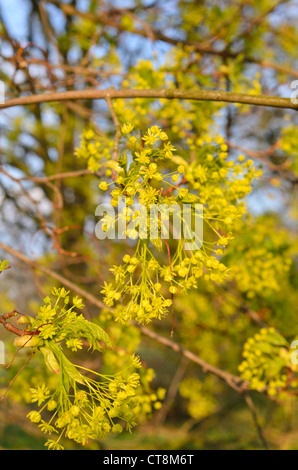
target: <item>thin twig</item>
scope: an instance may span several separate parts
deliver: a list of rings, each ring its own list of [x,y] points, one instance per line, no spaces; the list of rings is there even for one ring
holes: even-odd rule
[[[0,315],[0,322],[6,330],[15,334],[18,336],[22,336],[24,334],[24,330],[22,330],[16,327],[9,322],[7,322],[7,319],[17,316],[18,314],[19,313],[14,310],[11,312],[6,314]]]
[[[241,378],[220,369],[208,363],[195,354],[176,343],[158,334],[144,326],[132,323],[139,328],[142,333],[158,342],[159,343],[170,348],[176,352],[180,353],[188,359],[202,367],[203,372],[208,372],[220,378],[225,381],[228,385],[236,391],[240,393],[244,392],[248,387],[248,383]]]
[[[250,411],[260,440],[264,449],[269,450],[269,446],[267,441],[264,435],[263,430],[259,422],[256,408],[250,396],[246,393],[245,392],[244,398]]]
[[[132,322],[132,324],[139,328],[143,334],[153,339],[159,343],[170,348],[176,352],[180,353],[191,361],[201,366],[204,373],[208,372],[222,379],[232,388],[237,392],[242,393],[248,389],[248,383],[239,377],[229,373],[214,366],[205,361],[195,354],[176,343],[160,335],[141,325]],[[21,253],[1,242],[0,243],[0,248],[1,248],[30,266],[34,269],[37,269],[69,288],[87,300],[93,305],[99,308],[107,309],[106,305],[90,293],[75,284],[59,274],[39,264],[38,262],[31,260]]]
[[[298,71],[282,64],[278,64],[267,61],[260,60],[249,56],[242,51],[234,52],[225,48],[220,50],[212,47],[210,41],[201,42],[197,41],[192,41],[187,39],[175,38],[169,36],[161,31],[154,28],[150,25],[150,36],[148,33],[148,28],[138,28],[134,27],[127,30],[120,21],[115,21],[106,11],[90,12],[80,11],[71,5],[62,3],[57,0],[48,0],[46,1],[54,4],[63,11],[65,15],[77,15],[83,18],[87,18],[91,21],[107,26],[111,26],[121,32],[147,37],[152,40],[153,35],[154,39],[160,41],[177,46],[179,44],[185,46],[191,46],[197,53],[234,59],[239,57],[242,53],[243,58],[243,62],[256,64],[261,67],[273,69],[293,76],[298,78]],[[121,10],[117,9],[118,13],[123,13]],[[237,11],[235,13],[237,16]]]
[[[189,360],[184,355],[182,357],[170,385],[168,389],[166,400],[164,402],[162,407],[157,414],[155,420],[156,424],[162,424],[165,420],[174,402],[179,386],[184,375],[186,371]]]
[[[21,253],[5,244],[0,241],[0,247],[4,250],[17,258],[33,268],[41,271],[48,276],[56,280],[67,287],[76,292],[83,297],[90,301],[94,305],[100,308],[107,308],[105,304],[91,294],[70,281],[70,280],[64,277],[52,270],[43,266],[35,261],[31,260],[27,257]]]
[[[121,136],[121,125],[118,118],[112,103],[112,101],[109,94],[107,94],[106,99],[105,97],[111,116],[113,121],[116,129],[114,141],[113,154],[113,160],[117,160],[118,159],[119,149],[119,143]]]
[[[22,367],[21,367],[17,373],[9,383],[6,387],[7,387],[7,389],[0,399],[0,402],[4,399],[8,392],[11,386],[18,376],[22,371],[28,364],[34,356],[35,355],[35,351],[33,350],[32,354]],[[2,386],[1,388],[3,388]]]

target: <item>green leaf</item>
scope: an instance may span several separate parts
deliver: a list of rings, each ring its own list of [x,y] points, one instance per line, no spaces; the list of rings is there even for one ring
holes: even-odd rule
[[[81,314],[74,322],[69,324],[65,325],[63,329],[63,333],[67,335],[70,334],[78,338],[81,337],[85,338],[89,343],[91,348],[94,350],[103,350],[99,342],[103,342],[107,347],[113,346],[109,337],[105,331],[98,325],[85,319]]]
[[[54,373],[57,374],[60,372],[60,366],[52,350],[48,347],[41,347],[40,350],[44,356],[45,362],[49,370]]]
[[[74,381],[80,383],[84,385],[85,384],[85,380],[83,375],[79,373],[75,366],[63,353],[60,347],[56,344],[52,342],[48,344],[48,348],[52,351],[60,363],[61,373],[66,374],[70,380],[69,382],[67,379],[67,384],[72,381]]]

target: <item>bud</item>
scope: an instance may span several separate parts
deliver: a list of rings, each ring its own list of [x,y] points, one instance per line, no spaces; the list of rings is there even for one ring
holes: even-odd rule
[[[135,190],[134,187],[130,186],[129,185],[126,189],[126,191],[127,195],[131,196],[135,194]]]
[[[24,335],[19,337],[14,340],[14,345],[17,347],[34,347],[41,346],[43,343],[43,339],[36,335]]]
[[[21,325],[22,324],[31,324],[31,320],[33,320],[33,318],[26,315],[23,315],[19,317],[18,316],[17,323]]]
[[[99,188],[103,191],[105,191],[109,188],[108,187],[106,182],[102,182],[99,184]]]

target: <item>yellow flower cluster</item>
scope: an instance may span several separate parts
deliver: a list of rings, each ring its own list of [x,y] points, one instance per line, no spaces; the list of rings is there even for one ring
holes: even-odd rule
[[[196,420],[200,420],[211,414],[215,412],[217,407],[217,403],[214,394],[208,393],[210,388],[209,384],[211,380],[207,378],[204,383],[194,377],[188,377],[183,379],[180,385],[179,389],[180,395],[189,401],[187,406],[189,415]],[[213,385],[214,388],[214,382]]]
[[[125,322],[134,317],[139,322],[148,322],[155,318],[162,318],[172,305],[172,298],[167,298],[169,294],[184,293],[197,285],[197,280],[202,276],[207,280],[223,282],[229,274],[229,269],[219,260],[225,248],[233,237],[231,229],[242,217],[245,212],[244,197],[250,192],[252,180],[260,175],[251,162],[240,156],[237,162],[228,159],[227,147],[223,138],[218,136],[214,142],[209,138],[188,144],[193,146],[195,157],[191,163],[180,156],[175,155],[175,148],[168,139],[167,133],[157,126],[151,126],[140,139],[131,134],[135,126],[127,121],[122,127],[122,132],[127,138],[127,149],[114,166],[116,177],[109,182],[105,180],[99,184],[100,190],[107,191],[111,185],[111,204],[114,208],[119,205],[119,199],[125,197],[126,206],[114,217],[107,213],[101,220],[103,230],[107,231],[121,222],[123,234],[133,239],[139,238],[133,254],[126,254],[123,258],[123,263],[109,268],[115,278],[115,284],[106,281],[101,292],[108,307],[113,307],[118,300],[124,305],[121,310],[117,309],[115,313],[117,320]],[[188,232],[175,242],[176,247],[172,256],[173,240],[169,241],[165,220],[168,214],[167,210],[174,204],[180,207],[187,204],[191,206],[191,219],[194,220],[194,206],[197,202],[204,205],[204,219],[207,229],[207,237],[202,247],[203,240],[197,240],[192,250],[184,248]],[[148,214],[152,203],[165,208],[158,219],[153,220]],[[156,256],[154,249],[164,252],[162,256]],[[141,211],[135,208],[136,203],[143,205]]]
[[[264,328],[252,338],[248,339],[244,346],[243,357],[244,359],[238,368],[243,379],[248,381],[251,389],[259,391],[265,391],[272,396],[283,392],[288,382],[287,370],[291,369],[290,355],[289,346],[286,340],[273,328]]]
[[[113,145],[113,142],[104,135],[98,133],[93,127],[89,127],[83,131],[80,142],[80,145],[76,148],[74,153],[77,158],[83,159],[87,161],[87,168],[93,172],[97,172],[102,166],[106,161],[111,159],[111,153]],[[111,175],[111,172],[107,173]]]
[[[93,350],[103,350],[102,343],[111,347],[111,342],[107,334],[98,324],[87,321],[82,315],[78,315],[74,309],[84,307],[81,299],[77,297],[70,299],[69,292],[62,288],[52,290],[55,303],[50,297],[46,297],[35,318],[27,316],[21,316],[17,321],[22,324],[27,324],[26,334],[14,341],[25,341],[28,335],[29,342],[36,338],[35,344],[29,344],[42,354],[47,368],[56,375],[57,379],[52,391],[43,383],[30,389],[32,403],[37,403],[39,410],[30,412],[28,416],[31,421],[37,424],[41,431],[47,434],[59,434],[57,441],[50,439],[46,445],[52,449],[61,449],[60,439],[63,435],[85,446],[89,439],[104,439],[109,432],[116,433],[122,432],[122,423],[126,423],[126,429],[130,431],[137,422],[137,416],[133,409],[140,403],[135,391],[139,387],[140,377],[135,370],[141,367],[140,359],[132,354],[127,357],[121,373],[105,375],[74,364],[66,357],[63,351],[64,345],[75,352],[83,347],[83,338]],[[42,417],[45,411],[53,413],[49,422],[45,421]]]
[[[237,262],[233,263],[232,274],[237,283],[239,290],[251,299],[258,296],[265,297],[279,290],[282,284],[282,280],[287,276],[292,262],[290,255],[290,243],[288,231],[276,228],[276,223],[274,218],[260,217],[250,224],[248,219],[245,224],[240,224],[238,227],[241,233],[232,245],[230,259],[234,261],[241,259],[241,263]]]
[[[295,173],[295,175],[298,175],[298,161],[297,138],[297,126],[293,125],[286,127],[282,130],[281,137],[281,148],[288,158],[287,163],[287,168]]]

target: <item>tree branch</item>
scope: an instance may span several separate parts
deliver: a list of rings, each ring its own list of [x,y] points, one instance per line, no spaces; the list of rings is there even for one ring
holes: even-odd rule
[[[29,105],[48,102],[58,102],[70,100],[114,99],[135,98],[175,99],[181,99],[199,101],[209,101],[234,103],[278,108],[298,110],[298,104],[294,104],[289,98],[285,98],[265,95],[252,95],[230,92],[219,90],[194,90],[172,89],[122,89],[114,90],[109,88],[97,90],[93,89],[67,91],[61,92],[53,92],[41,94],[29,95],[11,99],[0,105],[0,109],[4,109],[17,106]]]
[[[100,308],[107,308],[106,305],[91,294],[70,281],[66,278],[48,268],[45,267],[35,261],[31,260],[21,253],[1,242],[0,243],[0,248],[1,248],[15,257],[33,268],[41,271],[48,276],[56,280],[70,289],[76,292],[80,295],[85,298],[91,303],[96,306]]]
[[[105,11],[95,12],[87,12],[78,10],[70,4],[62,4],[57,0],[45,0],[49,3],[53,3],[64,12],[66,16],[76,15],[90,20],[90,21],[99,23],[105,26],[110,26],[114,28],[119,32],[133,34],[139,36],[164,42],[175,46],[179,44],[193,47],[197,53],[234,59],[243,54],[243,61],[247,63],[253,63],[265,68],[270,68],[293,76],[298,78],[298,71],[291,68],[285,65],[273,63],[256,59],[252,57],[245,55],[244,51],[235,52],[231,51],[226,47],[221,50],[215,49],[210,46],[211,42],[209,38],[204,39],[204,42],[200,42],[196,41],[173,38],[154,28],[148,22],[146,27],[138,28],[134,27],[133,29],[127,30],[121,23],[116,21],[108,16]],[[127,14],[127,10],[123,10],[114,8],[119,14]],[[266,14],[270,14],[271,7]],[[145,22],[138,17],[138,21]],[[259,17],[253,21],[259,21]],[[275,8],[277,4],[272,7]]]
[[[11,332],[17,335],[17,336],[21,336],[24,334],[24,330],[22,330],[16,327],[10,323],[5,320],[9,319],[9,318],[17,316],[18,314],[19,313],[14,310],[11,312],[6,314],[0,315],[0,322],[6,330]]]
[[[116,130],[115,134],[113,152],[113,160],[117,160],[118,156],[119,143],[121,136],[121,125],[114,108],[110,96],[109,92],[106,97],[106,101]]]
[[[134,322],[133,324],[140,329],[141,332],[147,336],[155,340],[161,344],[170,348],[176,352],[181,353],[185,357],[197,364],[201,366],[204,372],[208,372],[215,375],[223,380],[232,388],[238,392],[241,393],[247,390],[248,384],[241,378],[220,369],[208,363],[195,354],[176,343],[156,333],[145,327]]]
[[[244,396],[244,398],[249,409],[251,413],[257,432],[260,440],[265,450],[269,450],[269,446],[263,433],[263,430],[259,422],[257,414],[257,411],[253,402],[250,396],[246,393]]]
[[[209,372],[225,381],[228,385],[236,391],[242,393],[246,391],[249,384],[239,377],[222,370],[208,363],[195,354],[176,343],[156,333],[145,327],[134,322],[131,323],[135,326],[138,327],[143,334],[170,348],[176,352],[180,353],[191,361],[201,366],[204,372]],[[72,290],[90,302],[91,304],[100,308],[108,309],[103,303],[94,296],[62,276],[55,272],[26,257],[26,256],[5,244],[0,241],[0,248],[4,250],[33,268],[39,270]]]

